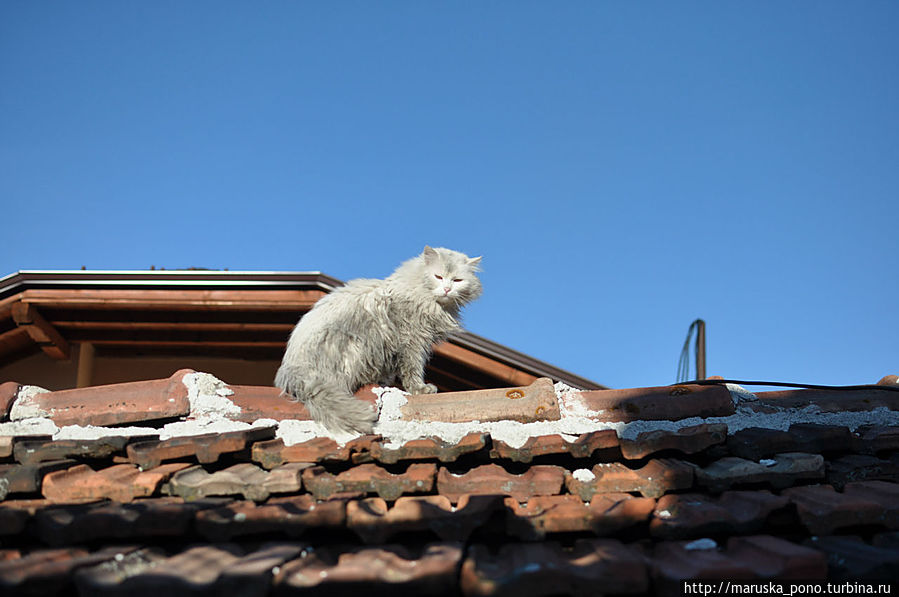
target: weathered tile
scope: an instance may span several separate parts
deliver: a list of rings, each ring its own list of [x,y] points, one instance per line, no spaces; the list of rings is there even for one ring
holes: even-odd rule
[[[899,462],[881,459],[871,455],[849,454],[827,463],[827,482],[840,490],[845,484],[858,481],[873,480],[899,481]]]
[[[19,382],[10,381],[0,383],[0,422],[9,421],[9,413],[13,403],[17,397],[20,386]]]
[[[181,498],[142,498],[129,503],[104,502],[87,504],[47,507],[35,512],[34,517],[37,536],[48,545],[82,544],[95,541],[112,539],[131,540],[154,537],[180,537],[188,534],[192,528],[195,513],[208,508],[221,507],[223,500],[201,500],[185,503]]]
[[[622,438],[620,444],[623,457],[627,459],[640,459],[658,452],[669,450],[690,454],[701,452],[711,446],[723,443],[727,437],[727,424],[713,424],[706,424],[684,427],[674,431],[670,430],[657,430],[640,433],[635,439]]]
[[[407,396],[407,403],[400,408],[403,420],[418,420],[452,422],[465,422],[476,421],[486,422],[510,420],[524,423],[549,420],[559,420],[561,416],[558,402],[552,382],[549,378],[539,378],[530,385],[524,387],[489,389]]]
[[[892,451],[899,450],[899,428],[891,426],[875,425],[871,425],[857,428],[853,436],[853,448],[855,452],[866,454],[875,454],[879,452]]]
[[[302,476],[304,487],[318,499],[326,499],[338,493],[349,492],[375,493],[384,499],[392,501],[406,493],[426,493],[432,490],[436,473],[436,465],[428,463],[415,463],[409,465],[404,473],[394,474],[375,464],[364,464],[356,466],[338,474],[329,473],[322,466],[315,466],[304,470]]]
[[[79,425],[110,426],[182,417],[191,413],[187,387],[182,382],[182,378],[192,370],[180,370],[167,379],[150,380],[89,387],[34,394],[29,400],[26,411],[32,416],[44,416],[53,420],[58,426]],[[17,399],[17,407],[21,405],[23,397]]]
[[[843,489],[843,495],[859,498],[877,504],[882,510],[877,524],[881,524],[892,530],[899,530],[899,484],[893,482],[875,481],[868,481],[847,483]]]
[[[768,491],[727,491],[716,497],[694,493],[665,495],[658,500],[650,525],[651,536],[668,539],[698,538],[703,536],[738,533],[752,533],[765,530],[770,516],[776,511],[786,507],[789,502],[787,498],[775,495]]]
[[[176,472],[191,465],[184,463],[166,464],[147,471],[142,471],[133,465],[123,464],[96,471],[85,465],[77,465],[68,469],[49,473],[44,477],[42,490],[43,496],[52,501],[63,502],[80,499],[108,499],[120,502],[128,502],[136,498],[152,496],[163,482]]]
[[[291,463],[283,465],[271,471],[266,471],[250,463],[240,463],[211,474],[199,465],[180,471],[173,475],[167,486],[168,493],[190,500],[214,496],[224,496],[241,495],[245,498],[254,501],[264,501],[273,493],[294,493],[300,491],[302,484],[301,479],[302,471],[313,465],[306,463]]]
[[[899,410],[899,392],[894,391],[870,385],[869,389],[848,391],[838,390],[819,390],[797,389],[756,393],[760,403],[767,404],[781,408],[802,408],[812,405],[825,412],[868,411],[883,407],[893,410]]]
[[[288,420],[311,420],[308,410],[302,402],[290,396],[283,393],[281,389],[270,386],[229,385],[227,386],[233,393],[227,397],[242,410],[232,418],[236,420],[251,423],[261,419],[272,419],[277,421]],[[355,393],[356,398],[370,403],[374,405],[377,400],[377,396],[369,390],[372,386],[364,386]]]
[[[524,502],[532,496],[559,494],[564,479],[565,471],[561,467],[546,465],[531,466],[526,473],[518,475],[509,473],[499,465],[487,464],[475,468],[466,473],[456,475],[441,467],[437,476],[437,487],[438,493],[447,497],[453,503],[457,503],[463,495],[506,495]]]
[[[463,496],[455,508],[445,496],[435,495],[431,496],[406,496],[398,498],[392,507],[388,507],[386,501],[381,498],[369,498],[361,500],[352,500],[347,503],[347,527],[355,532],[367,543],[384,543],[396,534],[408,532],[432,532],[443,541],[466,541],[474,530],[483,524],[491,515],[502,507],[502,496]]]
[[[5,460],[11,457],[13,454],[15,439],[14,437],[6,435],[0,435],[0,460]]]
[[[719,492],[737,485],[764,483],[778,489],[792,486],[798,481],[823,479],[825,471],[824,458],[818,454],[794,453],[782,453],[773,456],[769,459],[763,459],[760,463],[736,457],[726,457],[716,461],[705,467],[696,469],[696,480],[698,484],[708,488],[714,492]]]
[[[717,580],[717,581],[758,579],[758,575],[747,563],[731,557],[712,542],[709,548],[700,543],[681,541],[665,541],[654,545],[651,556],[651,570],[654,591],[658,594],[674,595],[683,594],[685,581]]]
[[[638,492],[645,497],[657,498],[670,491],[692,488],[694,473],[693,467],[681,461],[670,459],[657,459],[650,461],[640,469],[631,469],[619,462],[596,464],[589,473],[575,474],[565,471],[565,482],[569,492],[578,496],[585,501],[589,501],[594,495],[604,493]]]
[[[77,463],[72,460],[59,460],[55,461],[24,465],[10,464],[0,464],[0,501],[5,500],[9,495],[39,493],[41,488],[43,477],[50,472],[69,468]]]
[[[785,580],[823,580],[827,578],[827,560],[821,552],[786,540],[767,535],[728,538],[726,550],[728,556],[750,568],[758,578]]]
[[[569,441],[557,434],[545,436],[531,437],[521,447],[513,447],[500,440],[494,440],[490,455],[492,459],[507,459],[517,462],[529,463],[537,456],[568,454],[575,458],[591,458],[596,451],[618,447],[619,443],[617,433],[613,430],[603,430],[582,434],[573,441]]]
[[[14,449],[15,460],[23,464],[33,464],[39,462],[73,458],[102,460],[108,459],[117,454],[124,454],[124,448],[129,442],[149,439],[154,436],[127,437],[121,436],[110,436],[91,440],[20,440],[16,442]]]
[[[813,535],[828,535],[839,529],[865,525],[873,525],[881,522],[884,514],[882,506],[866,497],[855,496],[850,493],[838,493],[830,486],[823,485],[790,488],[782,492],[796,507],[798,515],[802,523]]]
[[[371,454],[374,460],[386,464],[393,464],[401,461],[414,460],[438,460],[442,462],[453,462],[462,456],[475,453],[485,449],[489,436],[485,433],[473,432],[466,435],[457,442],[447,442],[438,438],[426,438],[409,441],[397,448],[386,447],[383,442],[372,444]]]
[[[271,498],[264,504],[257,504],[251,501],[243,501],[235,502],[219,508],[208,509],[196,512],[196,530],[202,535],[212,541],[221,541],[245,535],[275,534],[291,537],[298,537],[311,530],[333,530],[343,528],[346,520],[346,507],[344,501],[340,500],[318,502],[309,494],[279,498]]]
[[[270,469],[286,463],[297,462],[311,463],[322,462],[365,462],[371,460],[371,455],[378,445],[379,435],[365,435],[340,446],[334,439],[323,437],[317,437],[307,441],[288,446],[279,438],[266,441],[260,441],[252,445],[252,459],[265,468]]]
[[[139,548],[95,565],[81,568],[74,573],[74,581],[80,595],[86,595],[108,597],[138,597],[157,593],[158,589],[153,586],[151,581],[145,576],[138,582],[128,580],[152,571],[155,566],[167,559],[165,553],[160,548]]]
[[[391,545],[367,548],[321,548],[304,552],[305,557],[297,558],[281,566],[275,579],[272,595],[286,595],[357,596],[362,590],[366,595],[417,596],[454,594],[457,586],[456,574],[463,555],[462,544],[450,542],[427,544],[415,550],[401,546]]]
[[[0,593],[14,595],[33,595],[47,596],[61,594],[69,594],[73,573],[78,569],[114,559],[133,550],[128,547],[102,549],[94,554],[80,548],[48,549],[37,550],[19,559],[12,559],[0,562]]]
[[[0,504],[0,537],[17,535],[23,532],[30,521],[35,514],[51,504],[48,500],[42,499],[23,499],[21,500],[6,500]]]
[[[295,559],[301,554],[305,546],[294,543],[277,543],[263,546],[259,549],[248,553],[222,571],[216,581],[214,588],[214,594],[218,596],[263,596],[268,595],[274,580],[274,576],[285,562]]]
[[[636,497],[622,493],[596,494],[588,504],[575,495],[562,495],[533,497],[526,503],[520,503],[513,498],[507,498],[505,502],[507,517],[507,529],[509,534],[523,540],[543,540],[547,533],[570,532],[592,532],[600,536],[609,536],[621,530],[646,522],[655,508],[655,499]]]
[[[270,426],[220,433],[212,433],[159,440],[130,443],[127,447],[128,460],[144,469],[154,468],[164,461],[194,457],[201,463],[215,463],[221,454],[240,452],[248,449],[255,442],[270,439],[275,435],[277,425]]]
[[[829,579],[837,581],[896,581],[896,571],[899,566],[899,549],[873,546],[854,536],[826,536],[824,537],[813,537],[806,541],[806,545],[823,553],[827,558],[829,569]]]
[[[556,542],[512,544],[503,544],[496,553],[482,545],[473,545],[469,550],[461,570],[461,585],[465,596],[498,596],[521,597],[552,595],[596,595],[600,589],[603,594],[643,594],[649,589],[647,569],[641,554],[617,541],[609,539],[579,539],[571,549],[564,549]]]
[[[611,390],[599,390],[585,391],[573,396],[572,400],[579,400],[591,413],[591,417],[604,421],[669,420],[677,420],[693,417],[710,417],[729,416],[735,412],[733,401],[729,392],[724,386],[688,385]]]
[[[853,436],[847,427],[813,424],[794,424],[786,431],[757,428],[747,428],[730,435],[727,440],[727,448],[733,455],[750,460],[757,461],[778,453],[799,452],[819,454],[848,451],[852,448]]]

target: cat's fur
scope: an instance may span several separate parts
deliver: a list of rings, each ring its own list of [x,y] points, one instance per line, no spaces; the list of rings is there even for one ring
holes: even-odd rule
[[[283,360],[275,379],[275,385],[304,403],[314,420],[333,431],[370,432],[378,415],[367,403],[354,398],[353,392],[366,383],[392,383],[398,377],[406,391],[416,394],[437,392],[437,387],[424,381],[424,366],[430,355],[432,346],[459,328],[458,318],[461,307],[479,296],[483,290],[476,274],[480,260],[449,249],[425,247],[423,253],[403,263],[386,279],[355,279],[319,300],[310,311],[301,318],[291,334]]]

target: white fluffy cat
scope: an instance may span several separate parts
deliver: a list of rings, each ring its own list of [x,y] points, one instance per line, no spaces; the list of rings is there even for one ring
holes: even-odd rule
[[[378,415],[367,403],[354,398],[353,392],[361,386],[370,383],[392,383],[398,377],[406,391],[416,394],[437,392],[437,387],[424,381],[424,368],[434,345],[459,328],[458,320],[461,307],[479,296],[483,290],[476,274],[481,258],[470,258],[456,251],[426,246],[422,254],[403,263],[386,279],[355,279],[319,300],[310,311],[301,318],[291,334],[282,363],[275,378],[275,385],[304,403],[314,420],[333,431],[371,432]]]

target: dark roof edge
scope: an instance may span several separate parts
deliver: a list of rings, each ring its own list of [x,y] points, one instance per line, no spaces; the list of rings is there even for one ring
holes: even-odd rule
[[[14,273],[0,279],[0,299],[30,288],[51,287],[135,287],[154,286],[158,287],[235,288],[251,289],[276,287],[318,289],[328,292],[343,285],[342,281],[318,272],[234,271],[206,270],[138,270],[132,271],[74,270],[27,270]]]
[[[574,388],[583,390],[602,389],[608,389],[608,387],[552,365],[465,330],[453,334],[449,340],[463,347],[537,376],[542,377],[548,377],[556,381],[560,381]]]

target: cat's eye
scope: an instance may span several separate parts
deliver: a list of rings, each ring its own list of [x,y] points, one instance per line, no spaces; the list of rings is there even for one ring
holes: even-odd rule
[[[456,283],[464,281],[461,279],[454,279],[453,282],[457,282]]]
[[[443,280],[443,277],[439,275],[435,274],[435,277],[439,280]]]

